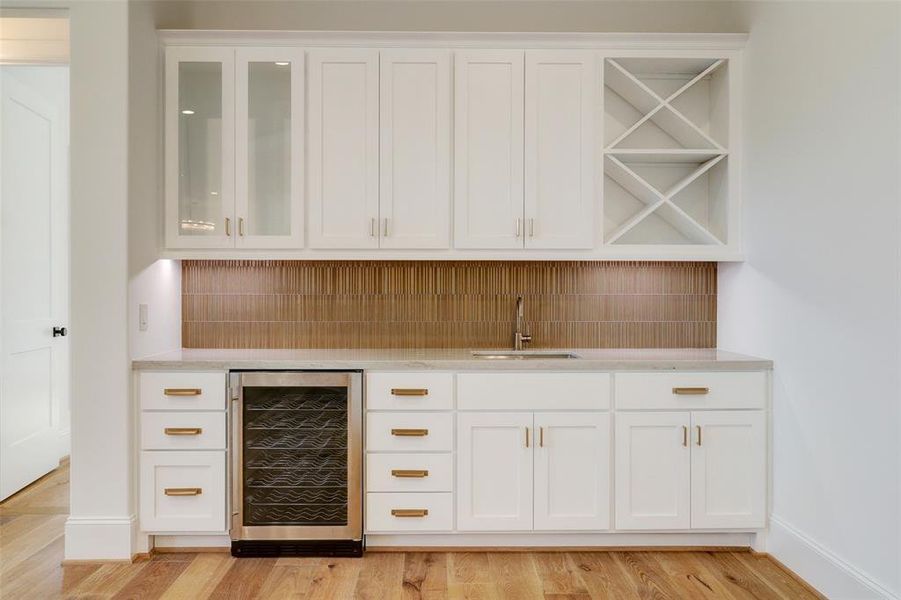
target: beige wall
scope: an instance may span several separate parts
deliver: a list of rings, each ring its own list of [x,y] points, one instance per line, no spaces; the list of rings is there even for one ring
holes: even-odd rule
[[[455,1],[433,0],[410,1],[348,0],[306,1],[234,0],[205,0],[190,2],[179,0],[161,0],[169,12],[158,21],[160,28],[324,30],[357,30],[518,31],[657,32],[745,32],[738,3],[723,1],[673,1],[647,2],[639,0],[601,1],[530,1],[508,0],[481,1],[469,0]]]
[[[741,4],[750,34],[744,71],[743,222],[746,262],[720,266],[719,346],[774,359],[774,492],[768,550],[832,598],[874,598],[901,594],[901,497],[899,493],[899,407],[901,403],[901,231],[898,169],[901,164],[901,3],[774,3]],[[855,576],[835,565],[844,563],[856,571]]]
[[[129,4],[129,27],[128,31],[129,61],[128,82],[129,108],[128,151],[129,155],[128,202],[128,245],[129,297],[128,305],[129,349],[130,357],[141,357],[179,348],[181,344],[180,261],[158,260],[163,237],[162,169],[162,77],[159,47],[156,32],[159,21],[175,19],[182,7],[173,3],[157,3],[145,0],[132,0]],[[148,304],[149,328],[141,332],[138,325],[139,304]]]

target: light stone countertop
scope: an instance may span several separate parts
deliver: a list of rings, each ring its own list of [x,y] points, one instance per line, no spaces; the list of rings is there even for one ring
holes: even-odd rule
[[[579,355],[578,359],[493,360],[474,358],[470,349],[184,349],[133,360],[132,367],[136,370],[219,370],[242,369],[327,370],[455,370],[465,371],[492,370],[639,371],[673,370],[740,371],[772,369],[773,361],[716,349],[561,349]]]

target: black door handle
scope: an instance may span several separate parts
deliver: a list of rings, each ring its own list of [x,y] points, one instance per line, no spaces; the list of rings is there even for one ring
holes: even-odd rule
[[[57,326],[53,327],[52,333],[53,337],[62,337],[67,336],[67,328],[65,327],[55,327]]]

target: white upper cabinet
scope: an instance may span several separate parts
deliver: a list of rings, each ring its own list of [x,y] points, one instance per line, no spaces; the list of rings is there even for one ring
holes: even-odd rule
[[[589,51],[526,51],[525,59],[525,247],[541,249],[592,249],[595,241],[595,174],[596,170],[595,125],[597,73],[596,54]]]
[[[720,257],[739,250],[738,174],[737,139],[739,126],[738,60],[715,54],[676,57],[665,55],[649,55],[609,54],[604,61],[604,148],[604,244],[612,249],[663,256],[686,253],[699,257]]]
[[[595,236],[595,144],[596,54],[582,51],[483,51],[458,52],[456,58],[455,137],[455,174],[456,248],[477,248],[592,249]]]
[[[314,248],[334,248],[361,249],[378,247],[379,189],[379,51],[367,49],[316,49],[308,53],[308,229],[310,246]]]
[[[285,33],[276,42],[244,32],[197,36],[184,32],[165,32],[165,256],[173,258],[420,259],[451,260],[741,260],[741,88],[743,35],[723,34],[686,37],[557,35],[554,49],[541,49],[548,39],[529,35],[467,34],[466,38],[424,33],[353,36],[345,32]]]
[[[234,49],[215,47],[168,47],[165,56],[165,165],[166,243],[169,248],[212,248],[233,247],[235,230],[234,179]]]
[[[304,127],[304,53],[302,49],[284,48],[241,48],[236,51],[236,114],[235,129],[236,149],[235,184],[237,223],[236,245],[240,248],[268,248],[299,247],[303,245]]]
[[[456,248],[485,249],[521,248],[523,244],[523,220],[524,52],[505,50],[458,51],[455,55],[455,133],[454,174],[455,244]]]
[[[276,248],[301,247],[303,242],[303,143],[304,53],[302,49],[277,48],[168,47],[166,53],[165,134],[166,153],[166,243],[169,248]]]
[[[451,52],[446,50],[406,49],[380,51],[380,217],[380,248],[448,248],[450,243],[450,202]]]

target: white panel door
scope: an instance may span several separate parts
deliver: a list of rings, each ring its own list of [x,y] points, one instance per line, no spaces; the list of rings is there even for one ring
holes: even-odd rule
[[[761,528],[765,526],[766,501],[766,419],[764,411],[715,411],[692,413],[691,488],[691,527],[696,528]]]
[[[236,234],[234,184],[235,151],[234,120],[234,50],[230,48],[206,47],[167,47],[165,58],[165,171],[166,243],[168,248],[234,248]]]
[[[525,52],[525,247],[530,248],[551,249],[592,248],[594,244],[595,183],[595,134],[596,60],[593,52],[549,50]]]
[[[235,149],[236,237],[236,246],[240,248],[299,248],[303,246],[304,132],[304,52],[301,48],[240,48],[236,50]]]
[[[457,529],[464,531],[511,531],[532,529],[533,451],[534,438],[532,413],[458,413],[457,478]]]
[[[689,435],[690,415],[686,412],[652,412],[648,413],[616,413],[615,421],[615,524],[617,529],[637,530],[646,529],[688,529],[690,525],[690,460]]]
[[[308,203],[309,219],[308,230],[310,246],[314,248],[378,248],[379,170],[379,106],[379,51],[367,49],[319,49],[308,53]]]
[[[381,50],[380,63],[380,231],[382,248],[448,248],[450,241],[450,120],[451,93],[450,52],[446,50],[414,49]]]
[[[455,55],[455,148],[454,173],[455,247],[493,249],[523,247],[523,52],[510,50],[459,51]]]
[[[608,413],[535,413],[534,424],[538,435],[535,448],[534,513],[534,530],[602,530],[610,527],[610,417]]]
[[[58,466],[60,457],[69,451],[62,430],[68,430],[67,406],[68,382],[68,337],[54,335],[54,326],[64,326],[68,317],[68,215],[66,183],[67,139],[64,122],[49,98],[4,70],[0,72],[2,96],[0,163],[0,284],[0,501]]]

